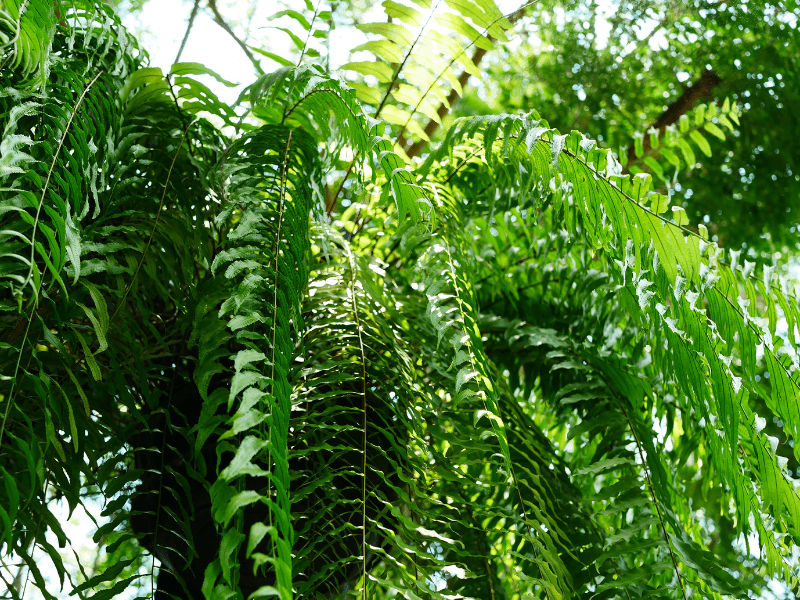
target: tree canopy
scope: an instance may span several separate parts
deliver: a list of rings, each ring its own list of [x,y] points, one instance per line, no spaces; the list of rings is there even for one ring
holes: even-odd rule
[[[775,245],[794,245],[797,149],[783,115],[796,115],[797,6],[789,3],[621,3],[613,14],[606,46],[596,43],[595,4],[527,5],[506,16],[491,0],[384,2],[381,19],[365,23],[354,4],[306,3],[274,15],[297,50],[280,54],[237,38],[259,75],[230,106],[206,83],[234,84],[197,62],[176,62],[166,73],[155,67],[107,4],[76,0],[2,0],[0,18],[0,573],[10,596],[106,598],[175,594],[173,598],[587,598],[745,598],[797,589],[800,530],[797,430],[800,425],[799,305],[791,280],[776,273]],[[353,26],[369,38],[340,69],[330,62],[331,28]],[[87,556],[65,532],[64,520],[83,513],[97,548]],[[665,30],[661,46],[633,34],[648,18]],[[236,33],[213,1],[203,5],[234,38]],[[484,69],[490,73],[473,92],[465,86]],[[672,78],[678,70],[687,75],[683,91]]]

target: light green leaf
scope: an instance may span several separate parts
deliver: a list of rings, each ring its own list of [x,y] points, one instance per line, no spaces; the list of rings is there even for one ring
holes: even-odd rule
[[[385,39],[380,40],[372,40],[353,48],[352,52],[365,51],[371,52],[377,56],[382,58],[391,63],[399,63],[402,61],[404,54],[401,48],[397,44]]]
[[[410,46],[413,40],[412,34],[402,25],[394,23],[370,23],[366,24],[357,24],[356,28],[366,33],[379,35],[390,41],[402,46]]]
[[[672,206],[671,208],[673,220],[680,226],[684,226],[689,224],[689,220],[684,208],[677,206]]]
[[[389,65],[381,62],[369,62],[363,61],[361,62],[349,62],[342,66],[342,69],[351,70],[364,75],[371,75],[377,78],[380,83],[389,83],[392,79],[394,71]]]
[[[486,50],[491,50],[493,46],[492,42],[464,20],[461,16],[450,13],[435,16],[436,21],[441,25],[449,29],[454,32],[464,36],[474,43],[479,48]]]
[[[706,156],[711,156],[712,153],[711,148],[708,142],[702,135],[699,131],[695,130],[690,132],[690,136],[700,149]]]
[[[704,129],[719,139],[725,141],[726,137],[723,131],[717,126],[713,122],[708,122],[704,125]]]
[[[303,14],[295,10],[287,9],[278,12],[270,16],[268,20],[274,20],[280,18],[284,16],[289,16],[301,25],[305,31],[309,31],[311,28],[310,24]]]
[[[423,21],[422,15],[415,9],[391,0],[385,0],[382,4],[387,15],[387,16],[398,19],[407,24],[416,27],[421,26]]]

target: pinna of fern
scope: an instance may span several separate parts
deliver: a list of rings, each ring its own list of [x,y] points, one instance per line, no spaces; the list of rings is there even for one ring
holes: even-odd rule
[[[181,588],[208,596],[514,598],[746,597],[773,576],[793,585],[800,503],[785,454],[799,424],[796,343],[797,301],[767,269],[761,275],[692,231],[645,174],[623,175],[614,156],[577,132],[561,135],[535,113],[459,119],[423,161],[407,162],[392,138],[424,104],[409,88],[441,85],[432,74],[462,60],[473,25],[500,38],[502,17],[492,3],[459,3],[462,45],[441,37],[445,62],[425,66],[417,42],[402,28],[369,29],[392,40],[371,47],[377,54],[398,50],[425,78],[400,69],[385,74],[385,97],[365,109],[349,86],[313,65],[283,68],[260,78],[243,96],[249,116],[242,119],[192,76],[210,72],[193,62],[175,65],[168,76],[148,66],[111,11],[89,3],[63,8],[64,23],[53,24],[50,2],[29,2],[37,10],[5,10],[2,29],[46,32],[49,45],[5,44],[0,102],[2,149],[2,395],[0,516],[4,562],[24,563],[43,596],[113,597],[130,585],[150,594],[155,563],[141,550],[148,547]],[[60,500],[99,519],[95,539],[121,560],[101,562],[95,572],[71,569],[59,550],[70,544],[55,513]],[[712,527],[727,523],[761,548],[762,562],[741,562],[742,548],[714,544]],[[221,133],[201,113],[217,114],[235,133]],[[194,523],[209,518],[210,554]],[[195,387],[200,400],[187,407],[177,390]],[[325,190],[338,181],[347,209]],[[129,523],[155,521],[147,535]],[[780,440],[766,421],[781,420]]]

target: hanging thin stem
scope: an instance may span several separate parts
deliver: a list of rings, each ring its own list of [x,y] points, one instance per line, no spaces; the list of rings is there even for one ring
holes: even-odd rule
[[[271,346],[272,350],[271,361],[271,373],[270,378],[273,383],[273,397],[277,399],[275,385],[276,343],[276,335],[278,324],[278,293],[277,295],[279,267],[278,263],[281,250],[281,241],[287,179],[287,168],[292,141],[293,130],[289,130],[282,165],[280,193],[278,211],[278,221],[277,225],[275,257],[273,268],[275,275],[273,296],[274,300],[274,313]],[[268,467],[271,472],[272,464],[272,429],[270,425],[268,443]],[[271,478],[268,478],[267,491],[267,498],[271,497]],[[270,528],[273,526],[273,510],[269,509]],[[276,546],[273,540],[272,547],[273,560],[275,560]],[[271,413],[269,422],[273,422]]]
[[[159,220],[163,207],[170,180],[173,170],[183,144],[190,128],[198,119],[198,116],[185,127],[185,128],[169,168],[152,229],[141,256],[130,282],[127,286],[123,295],[109,321],[112,322],[122,307],[137,277],[143,263],[148,250],[150,248]]]
[[[618,403],[624,415],[635,441],[642,465],[643,470],[653,506],[656,508],[657,514],[660,524],[669,552],[674,569],[679,582],[684,600],[688,600],[683,578],[680,571],[677,560],[674,553],[661,508],[656,496],[654,486],[646,462],[644,451],[640,440],[630,417],[622,399],[617,394],[606,379],[599,375]]]
[[[44,204],[44,200],[53,174],[58,157],[66,139],[71,125],[80,106],[88,92],[104,72],[102,69],[89,83],[84,89],[77,101],[69,118],[53,157],[39,201],[31,235],[31,248],[30,269],[22,287],[27,286],[33,274],[33,269],[36,268],[35,261],[35,240],[40,214]],[[19,350],[11,383],[8,400],[0,429],[0,448],[1,448],[7,420],[10,410],[14,403],[16,388],[23,349],[27,340],[33,318],[27,320],[27,322]],[[43,282],[41,278],[33,300],[33,307],[38,306],[38,300]]]
[[[351,270],[351,280],[350,291],[352,303],[352,307],[358,338],[360,356],[362,409],[363,421],[362,473],[362,572],[363,578],[362,599],[367,600],[367,537],[366,533],[367,517],[366,501],[367,497],[367,425],[368,427],[366,392],[366,359],[357,299],[356,278],[356,266],[349,242],[344,241]]]
[[[173,396],[174,386],[177,370],[176,368],[173,373],[165,415],[165,420],[164,431],[162,431],[162,442],[160,452],[159,484],[158,488],[157,499],[156,516],[153,537],[153,550],[151,576],[151,593],[155,598],[155,578],[154,574],[155,568],[155,560],[157,552],[157,540],[159,529],[159,524],[161,513],[161,502],[163,489],[164,471],[164,456],[166,448],[167,433],[167,429],[171,427],[170,412]]]

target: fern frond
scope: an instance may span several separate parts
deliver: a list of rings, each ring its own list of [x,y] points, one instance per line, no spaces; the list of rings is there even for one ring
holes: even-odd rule
[[[46,599],[64,593],[110,597],[123,593],[298,598],[535,598],[747,597],[772,576],[795,582],[800,496],[791,470],[800,454],[789,442],[800,433],[800,363],[796,351],[800,304],[771,273],[724,251],[690,228],[686,213],[654,188],[650,173],[627,174],[613,154],[577,132],[561,135],[535,113],[458,119],[424,160],[410,163],[392,139],[407,130],[424,139],[414,121],[418,112],[433,120],[461,85],[454,66],[475,70],[463,51],[503,40],[510,23],[491,2],[450,1],[447,15],[427,4],[383,3],[391,22],[362,25],[377,62],[351,62],[349,70],[380,81],[377,89],[349,86],[328,74],[309,41],[331,24],[322,4],[277,15],[302,27],[301,60],[258,78],[234,110],[193,77],[224,78],[195,63],[178,63],[166,74],[151,66],[106,6],[31,3],[0,12],[0,195],[0,410],[0,552],[25,565]],[[95,522],[95,541],[108,552],[91,572],[55,547],[72,546],[59,520],[81,507]],[[696,110],[694,129],[650,141],[671,165],[687,139],[702,151],[733,108]],[[764,565],[748,559],[746,545],[757,538]],[[662,178],[642,144],[641,163]]]

